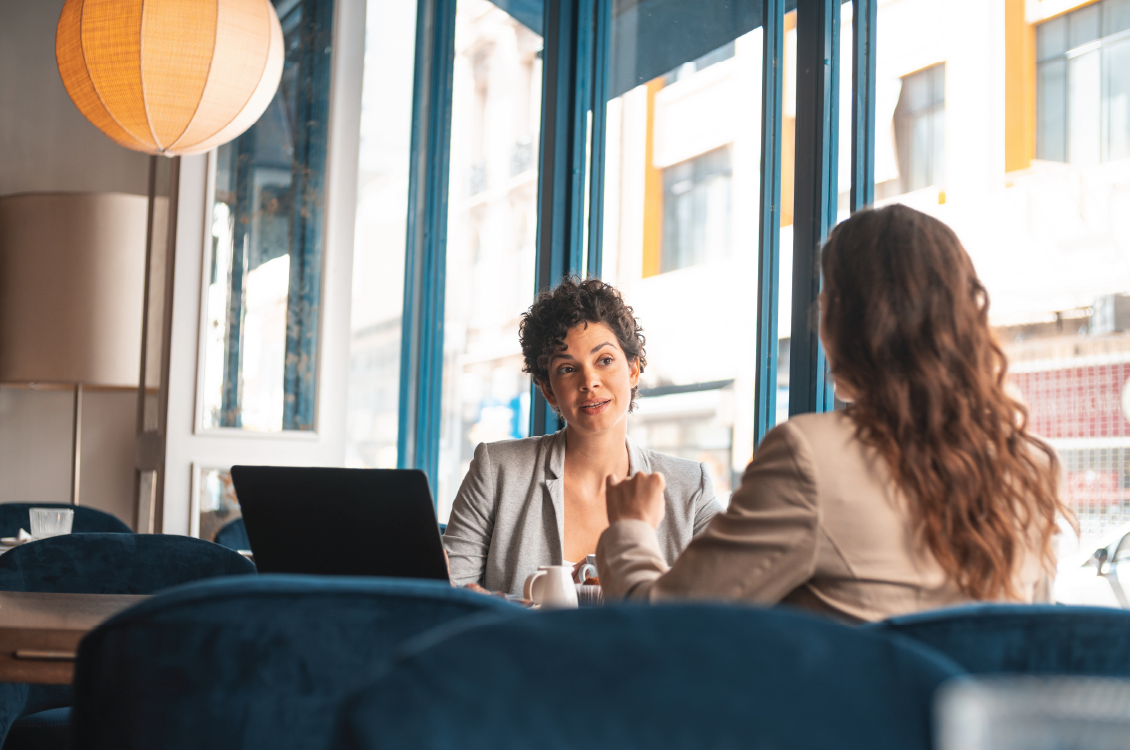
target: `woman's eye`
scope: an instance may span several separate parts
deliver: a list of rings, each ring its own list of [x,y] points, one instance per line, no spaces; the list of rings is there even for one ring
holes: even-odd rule
[[[605,365],[609,365],[612,363],[613,359],[610,355],[601,359],[600,362]]]
[[[557,371],[561,374],[567,374],[573,372],[575,369],[570,366],[563,366]]]

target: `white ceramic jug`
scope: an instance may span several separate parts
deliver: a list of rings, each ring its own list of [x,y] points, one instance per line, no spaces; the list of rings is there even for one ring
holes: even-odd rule
[[[576,608],[578,604],[577,594],[572,577],[572,565],[550,565],[541,567],[527,578],[524,585],[524,598],[547,608]]]

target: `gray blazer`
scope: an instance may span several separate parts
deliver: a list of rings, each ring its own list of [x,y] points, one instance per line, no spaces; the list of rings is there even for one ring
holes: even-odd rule
[[[563,564],[563,553],[565,430],[552,435],[480,444],[456,498],[443,540],[450,559],[451,580],[456,586],[475,582],[490,590],[521,594],[526,577],[543,565]],[[666,480],[666,516],[656,532],[658,545],[671,565],[690,541],[722,507],[714,497],[712,483],[704,465],[641,448],[628,438],[629,471],[662,472]]]

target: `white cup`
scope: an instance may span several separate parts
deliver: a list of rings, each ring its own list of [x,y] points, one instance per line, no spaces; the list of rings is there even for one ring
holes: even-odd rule
[[[582,584],[589,578],[598,578],[599,574],[596,564],[596,554],[589,554],[586,559],[585,563],[582,564],[578,570],[576,577],[576,582]]]
[[[577,593],[572,578],[572,566],[566,565],[541,566],[541,567],[527,578],[524,585],[524,598],[547,608],[576,608],[578,604]]]
[[[29,508],[31,535],[37,539],[62,535],[71,533],[74,513],[73,509],[41,508]]]

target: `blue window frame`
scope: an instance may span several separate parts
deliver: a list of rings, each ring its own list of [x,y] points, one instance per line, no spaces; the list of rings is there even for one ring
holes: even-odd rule
[[[542,127],[539,149],[536,287],[546,288],[568,273],[596,275],[601,267],[604,194],[604,102],[675,68],[679,62],[696,60],[760,25],[763,29],[761,178],[759,200],[757,327],[746,345],[756,347],[755,443],[776,423],[777,315],[780,271],[779,221],[780,217],[784,14],[797,9],[798,65],[792,292],[791,413],[826,410],[834,407],[813,315],[819,289],[818,250],[837,218],[840,0],[544,0],[495,0],[495,4],[544,37]],[[442,383],[445,255],[456,1],[419,0],[400,390],[399,464],[423,469],[436,487]],[[853,0],[850,207],[855,211],[873,202],[876,0]],[[544,434],[559,428],[558,420],[534,389],[530,434]],[[699,26],[719,33],[688,33],[678,21],[692,5]],[[631,28],[649,43],[637,46],[614,38],[619,30]],[[628,55],[630,59],[613,60],[611,54]],[[635,26],[622,20],[632,13]],[[701,22],[717,15],[716,24]]]

